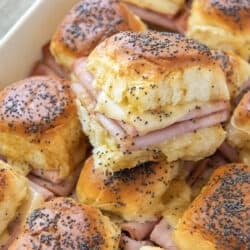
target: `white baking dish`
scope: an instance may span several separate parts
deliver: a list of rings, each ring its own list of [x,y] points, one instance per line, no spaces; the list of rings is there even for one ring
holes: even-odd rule
[[[57,26],[65,15],[66,13],[78,0],[36,0],[34,3],[13,27],[0,42],[0,87],[2,88],[11,83],[24,78],[29,74],[32,67],[36,61],[40,58],[42,46],[49,41]]]

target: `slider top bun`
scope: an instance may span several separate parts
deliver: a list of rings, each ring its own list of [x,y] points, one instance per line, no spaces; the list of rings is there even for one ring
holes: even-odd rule
[[[136,33],[130,32],[121,32],[107,39],[97,46],[88,58],[87,67],[88,71],[92,73],[95,78],[94,88],[103,90],[108,97],[115,103],[134,111],[138,109],[142,112],[146,110],[164,110],[170,105],[175,106],[195,102],[204,102],[216,100],[229,100],[229,95],[224,74],[219,65],[214,59],[209,48],[191,39],[188,39],[181,35],[173,33],[150,31]]]
[[[147,162],[131,169],[125,169],[118,172],[110,173],[106,173],[101,170],[95,168],[93,159],[91,156],[85,163],[80,176],[76,189],[77,196],[80,201],[84,203],[90,204],[104,210],[120,216],[124,219],[129,221],[132,220],[140,221],[151,220],[159,217],[164,208],[163,200],[162,198],[170,184],[171,180],[176,176],[178,169],[178,163],[167,163],[164,161],[157,163]]]
[[[185,4],[185,1],[183,0],[159,0],[155,1],[149,0],[125,0],[125,2],[131,3],[137,6],[151,10],[155,12],[156,12],[169,15],[173,15],[177,14],[180,10],[184,8]]]
[[[62,198],[56,198],[44,204],[44,206],[34,210],[28,218],[26,223],[22,231],[18,237],[9,248],[11,250],[18,249],[16,250],[25,249],[89,249],[110,250],[114,250],[118,249],[119,239],[119,230],[109,219],[109,218],[101,214],[99,210],[87,205],[78,205],[73,199],[60,197]]]
[[[191,206],[187,209],[179,223],[177,228],[174,234],[176,242],[180,249],[188,249],[199,250],[204,249],[208,250],[217,249],[243,249],[247,249],[249,242],[249,227],[248,223],[249,219],[249,197],[249,179],[250,167],[242,164],[231,164],[229,165],[222,166],[215,170],[208,183],[202,190],[201,194],[194,200]]]
[[[0,92],[0,155],[5,156],[8,161],[12,161],[13,167],[19,164],[25,167],[30,166],[34,168],[56,170],[60,171],[61,177],[66,176],[84,157],[86,149],[86,143],[85,138],[81,131],[80,121],[78,119],[75,101],[75,97],[70,87],[70,83],[59,78],[45,77],[31,77],[13,84],[7,87]]]
[[[228,0],[194,0],[192,5],[191,12],[188,23],[188,27],[187,36],[197,39],[212,48],[219,49],[232,50],[248,61],[250,57],[250,18],[249,14],[250,8],[250,4],[249,0],[234,1]]]
[[[227,84],[230,94],[231,101],[234,101],[234,99],[238,94],[242,85],[250,78],[250,64],[248,64],[245,60],[233,53],[229,51],[216,50],[212,50],[213,57],[219,62],[221,67],[225,74],[227,82]]]
[[[1,220],[0,227],[0,236],[4,231],[7,227],[10,222],[17,216],[16,211],[21,206],[23,201],[27,198],[28,194],[28,183],[25,177],[19,174],[15,171],[7,164],[1,161],[0,162],[0,222]]]
[[[57,62],[70,69],[75,59],[79,57],[86,56],[96,47],[96,45],[106,38],[120,31],[124,31],[128,30],[135,31],[141,31],[146,29],[146,27],[140,19],[128,10],[124,4],[116,0],[81,0],[74,6],[64,19],[57,29],[52,39],[50,48],[52,53],[55,57]]]

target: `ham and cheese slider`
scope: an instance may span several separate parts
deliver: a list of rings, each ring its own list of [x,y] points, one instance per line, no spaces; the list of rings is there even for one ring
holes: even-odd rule
[[[245,163],[246,164],[250,164],[250,90],[243,95],[243,96],[238,105],[234,111],[229,124],[228,127],[228,138],[227,136],[228,143],[237,149],[239,153],[239,157],[240,161]]]
[[[70,70],[73,63],[77,58],[84,56],[88,56],[91,51],[96,47],[96,45],[106,38],[120,31],[142,31],[146,29],[146,27],[140,19],[131,12],[128,9],[125,5],[117,0],[81,0],[71,9],[57,29],[51,40],[50,49],[58,64],[59,64]]]
[[[53,194],[47,190],[31,182],[8,164],[0,161],[0,219],[1,223],[0,228],[0,249],[7,249],[18,233],[21,227],[24,223],[29,213],[42,204],[45,200],[53,197]]]
[[[249,14],[250,8],[250,4],[249,0],[234,1],[228,0],[194,0],[192,5],[191,12],[188,22],[187,36],[196,39],[201,42],[212,48],[217,49],[230,50],[238,54],[246,60],[250,60],[250,18]]]
[[[127,4],[129,8],[137,15],[147,22],[161,27],[169,30],[176,31],[183,33],[185,32],[186,28],[188,14],[187,9],[187,4],[185,0],[157,0],[151,1],[153,0],[124,0]]]
[[[193,160],[198,160],[212,154],[225,138],[225,133],[220,124],[228,119],[229,99],[229,92],[226,84],[225,75],[207,47],[191,39],[187,39],[181,35],[172,33],[148,31],[139,33],[127,32],[122,32],[107,39],[97,46],[87,59],[79,59],[75,64],[74,72],[80,83],[72,86],[78,97],[78,110],[84,131],[89,137],[91,142],[94,147],[93,154],[96,167],[112,171],[116,171],[125,168],[130,168],[146,161],[156,161],[166,157],[169,163],[178,159]]]
[[[116,219],[123,232],[120,244],[125,249],[139,250],[140,246],[151,245],[157,245],[167,249],[174,244],[172,240],[172,232],[183,212],[189,204],[191,199],[191,191],[180,174],[178,162],[170,163],[163,161],[155,163],[149,162],[140,165],[130,169],[125,169],[117,172],[111,173],[101,171],[94,166],[93,158],[91,156],[85,163],[78,181],[76,191],[77,197],[80,202],[94,206],[108,213],[112,217],[117,216],[121,219]]]
[[[97,209],[87,205],[80,205],[70,198],[55,198],[32,212],[28,218],[21,232],[13,243],[9,248],[11,250],[17,249],[15,250],[48,249],[89,249],[110,250],[114,250],[118,249],[120,231],[112,222]]]
[[[86,137],[83,135],[80,122],[77,115],[77,109],[75,103],[75,96],[70,87],[70,83],[59,78],[43,77],[31,77],[13,84],[0,91],[0,155],[4,157],[13,167],[22,171],[24,175],[31,173],[42,178],[47,184],[47,188],[60,195],[68,194],[76,181],[76,178],[79,172],[78,165],[85,157],[86,150],[88,145]],[[42,184],[38,177],[33,177],[32,182],[37,180]]]
[[[179,222],[177,228],[174,233],[174,239],[180,250],[206,250],[219,249],[223,250],[244,249],[249,249],[249,210],[250,206],[249,185],[250,185],[249,181],[250,167],[242,164],[231,164],[229,165],[224,165],[215,170],[208,183],[202,190],[201,194],[194,200],[192,204],[185,212],[182,218]]]

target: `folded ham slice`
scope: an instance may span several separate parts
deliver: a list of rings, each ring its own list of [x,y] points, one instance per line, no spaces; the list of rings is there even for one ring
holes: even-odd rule
[[[181,33],[185,33],[187,26],[187,14],[184,15],[184,13],[180,13],[177,15],[170,15],[158,13],[132,4],[126,3],[129,9],[138,16],[142,19],[152,24],[158,25],[162,27],[172,31],[176,31]],[[181,19],[181,20],[178,19],[182,18]]]
[[[150,240],[155,243],[159,246],[165,249],[170,250],[178,250],[177,246],[175,244],[172,239],[172,233],[173,229],[172,228],[167,222],[164,218],[154,227],[154,228],[150,235]]]
[[[185,121],[174,124],[164,129],[158,130],[150,133],[144,136],[136,137],[135,137],[131,147],[128,149],[132,150],[136,150],[146,148],[152,145],[159,144],[177,136],[183,135],[183,134],[195,131],[199,129],[208,127],[213,126],[222,122],[225,122],[229,117],[229,111],[225,110],[220,112],[214,113],[210,115],[195,119]]]
[[[149,221],[147,222],[142,223],[136,222],[127,222],[122,224],[121,227],[122,231],[123,231],[127,232],[132,239],[138,240],[140,241],[146,239],[146,237],[148,237],[151,232],[156,224],[157,224],[157,221]]]
[[[53,178],[52,181],[41,178],[31,174],[28,176],[29,180],[38,185],[52,192],[53,194],[61,196],[67,196],[72,193],[76,184],[81,171],[82,166],[79,166],[79,167],[75,169],[73,173],[64,180],[62,182],[56,183],[58,182],[53,182]],[[44,172],[45,173],[46,173],[45,169]]]
[[[46,76],[59,77],[52,69],[43,63],[39,62],[34,66],[34,67],[31,73],[31,76],[38,76],[42,75]]]
[[[239,162],[239,156],[237,150],[230,145],[226,142],[225,142],[219,147],[218,151],[219,150],[225,159],[229,160],[230,163],[234,163]]]
[[[30,188],[35,190],[37,193],[41,194],[44,200],[46,201],[54,197],[54,194],[47,189],[41,186],[36,183],[31,181],[32,180],[29,180],[29,184]]]
[[[151,246],[153,245],[152,242],[148,241],[138,241],[131,238],[125,235],[122,235],[121,237],[120,244],[120,248],[123,250],[140,250],[141,247],[146,246]]]

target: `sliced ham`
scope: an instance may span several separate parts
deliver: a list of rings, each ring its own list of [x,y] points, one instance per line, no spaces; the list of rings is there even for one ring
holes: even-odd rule
[[[128,8],[134,13],[141,18],[146,21],[153,24],[158,25],[169,30],[176,31],[181,32],[179,33],[184,33],[186,29],[187,19],[187,17],[184,18],[181,14],[181,19],[178,23],[178,20],[179,16],[163,14],[139,7],[135,5],[127,3]]]
[[[138,241],[131,238],[125,235],[122,235],[121,237],[120,244],[120,248],[124,250],[140,250],[141,247],[146,246],[152,246],[153,244],[149,241]]]
[[[215,101],[217,102],[206,103],[206,105],[201,106],[197,106],[196,108],[192,110],[181,118],[178,122],[190,120],[196,118],[203,117],[213,113],[219,112],[220,111],[229,110],[229,103],[224,101]]]
[[[68,74],[61,66],[56,63],[55,59],[51,53],[49,49],[49,44],[48,44],[44,46],[42,50],[43,53],[43,57],[42,62],[46,65],[52,70],[61,78],[65,79],[69,79],[69,75]]]
[[[43,187],[47,189],[56,195],[63,196],[67,196],[72,193],[77,182],[79,175],[80,175],[81,167],[78,167],[73,173],[62,182],[60,183],[54,183],[44,179],[38,177],[31,174],[28,176],[29,180],[30,180],[38,185]]]
[[[159,246],[167,250],[178,250],[177,246],[175,244],[172,239],[172,227],[168,224],[164,218],[154,227],[154,228],[150,235],[150,240]]]
[[[54,194],[47,189],[30,180],[29,181],[29,185],[31,189],[34,189],[37,193],[41,194],[44,200],[46,201],[54,197]]]
[[[224,165],[228,163],[219,151],[218,150],[215,154],[210,157],[211,165],[214,167],[212,168],[217,168],[219,166]]]
[[[185,121],[174,124],[166,128],[152,132],[144,136],[134,138],[132,145],[129,149],[134,150],[146,148],[152,145],[159,144],[172,138],[182,135],[186,133],[192,132],[198,129],[209,127],[220,123],[226,121],[229,117],[229,113],[226,109],[226,111],[217,112],[207,116],[196,119],[190,120]]]
[[[154,227],[157,223],[157,221],[149,221],[147,222],[142,223],[136,222],[127,222],[122,224],[121,227],[122,231],[124,231],[128,233],[131,238],[137,240],[141,240],[139,241],[146,239],[146,237],[150,234]]]
[[[40,63],[40,62],[36,64],[32,71],[30,75],[33,76],[40,76],[42,75],[55,77],[59,77],[52,69],[43,63]]]
[[[221,152],[224,157],[225,158],[231,162],[231,163],[235,162],[239,162],[239,156],[237,150],[230,145],[226,142],[224,142],[219,148],[218,150]]]
[[[77,59],[74,64],[73,67],[73,71],[75,75],[79,80],[81,83],[87,90],[92,96],[92,97],[96,96],[95,89],[94,91],[93,85],[94,77],[88,72],[86,68],[87,58],[83,57],[84,58]]]
[[[56,184],[58,184],[62,182],[63,180],[60,175],[59,171],[55,170],[51,170],[37,169],[33,169],[31,172],[31,174],[35,176],[40,177],[45,180],[47,180]]]

